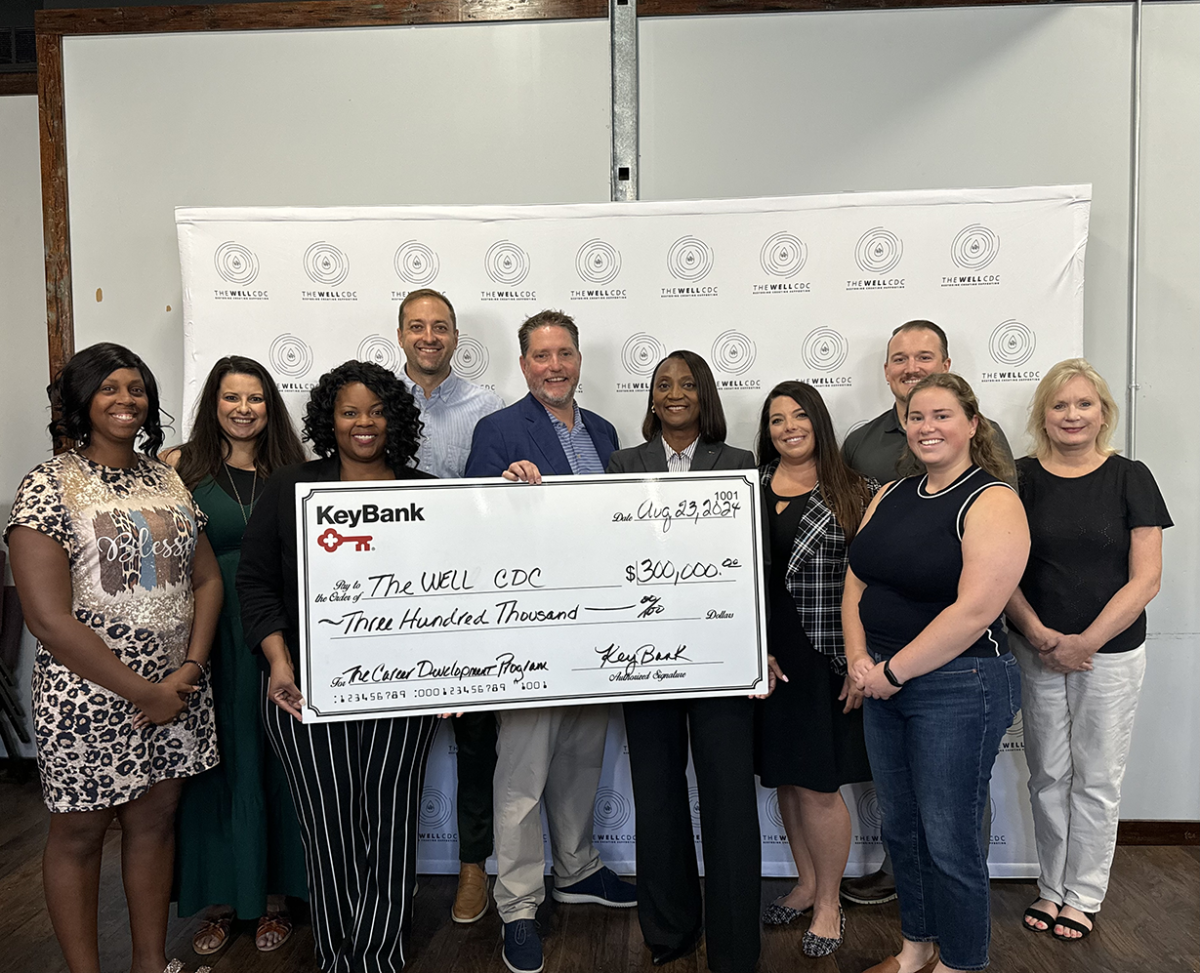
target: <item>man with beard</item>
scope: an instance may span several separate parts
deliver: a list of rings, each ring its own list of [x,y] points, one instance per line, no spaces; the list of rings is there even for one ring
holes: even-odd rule
[[[539,809],[544,804],[551,831],[555,901],[566,903],[590,903],[626,909],[636,906],[636,888],[604,866],[592,841],[594,804],[601,771],[608,720],[607,705],[500,710],[494,798],[497,863],[496,904],[504,926],[503,962],[515,973],[538,973],[543,967],[543,953],[535,915],[544,898],[544,843]],[[574,403],[582,363],[575,321],[562,312],[545,310],[528,319],[519,329],[520,366],[530,392],[526,398],[478,422],[466,470],[467,476],[497,476],[539,483],[542,473],[562,475],[602,474],[619,441],[611,423]]]

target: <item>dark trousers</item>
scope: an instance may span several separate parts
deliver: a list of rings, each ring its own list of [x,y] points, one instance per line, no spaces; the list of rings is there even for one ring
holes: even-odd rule
[[[493,781],[497,758],[497,724],[493,712],[471,712],[452,718],[457,752],[457,817],[460,863],[477,863],[485,861],[493,851]]]
[[[761,845],[753,767],[753,708],[751,699],[733,697],[625,703],[624,710],[635,804],[638,911],[644,939],[653,947],[679,948],[704,925],[709,968],[717,973],[744,973],[754,968],[760,952],[759,911],[761,875]],[[690,738],[697,783],[707,905],[702,902],[694,840],[694,830],[686,774]]]
[[[324,973],[393,973],[404,966],[415,884],[419,805],[426,760],[437,720],[430,716],[303,725],[264,697],[262,713],[267,736],[283,764],[300,821],[307,868],[316,959]]]

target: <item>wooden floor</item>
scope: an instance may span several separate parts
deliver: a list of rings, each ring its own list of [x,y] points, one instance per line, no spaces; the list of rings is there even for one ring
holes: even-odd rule
[[[1020,913],[1037,895],[1031,881],[993,882],[992,972],[1000,973],[1194,973],[1200,969],[1200,848],[1124,846],[1117,849],[1109,895],[1095,933],[1084,943],[1068,944],[1020,930]],[[0,973],[57,973],[66,969],[51,930],[42,895],[40,859],[48,819],[35,782],[20,784],[0,779]],[[614,910],[593,906],[555,906],[548,898],[541,916],[548,973],[591,973],[654,970],[638,929],[636,910]],[[501,957],[501,927],[494,910],[472,926],[459,926],[448,920],[456,879],[450,876],[421,876],[412,940],[411,973],[506,973]],[[894,902],[884,906],[849,909],[846,942],[834,956],[812,961],[799,951],[802,927],[764,931],[760,973],[859,973],[898,947],[898,910]],[[274,953],[259,954],[253,947],[253,929],[235,927],[235,936],[222,953],[206,959],[216,973],[297,973],[316,970],[309,927],[300,924],[290,941]],[[105,972],[127,970],[129,943],[119,872],[119,831],[113,830],[106,847],[101,896],[101,959]],[[190,972],[202,961],[189,949],[196,919],[172,919],[168,937],[168,955],[182,958]],[[699,973],[706,969],[703,952],[663,968],[669,973]],[[786,890],[788,881],[766,878],[761,885],[764,903]]]

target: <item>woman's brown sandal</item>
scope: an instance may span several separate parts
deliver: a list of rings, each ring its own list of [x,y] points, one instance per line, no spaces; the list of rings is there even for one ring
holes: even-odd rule
[[[228,941],[233,916],[226,915],[216,919],[204,919],[192,938],[192,948],[197,955],[210,955],[222,949]],[[215,938],[215,944],[205,946],[199,941],[209,937]]]
[[[264,952],[272,951],[283,945],[290,936],[293,930],[293,925],[289,915],[281,912],[268,912],[260,918],[256,932],[255,945],[258,950]],[[277,937],[274,941],[264,944],[264,937],[273,934]]]

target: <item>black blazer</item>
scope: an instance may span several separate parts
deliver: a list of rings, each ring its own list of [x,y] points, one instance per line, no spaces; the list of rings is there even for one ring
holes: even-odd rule
[[[299,610],[297,574],[295,484],[311,482],[334,482],[340,479],[340,460],[335,456],[283,468],[273,473],[253,511],[244,533],[236,582],[246,643],[254,653],[260,652],[263,639],[274,632],[283,632],[294,666],[298,666],[297,645]],[[435,477],[410,467],[394,471],[397,479],[424,479]]]
[[[638,446],[614,451],[607,465],[606,473],[668,473],[664,444],[661,435],[656,435],[650,440]],[[711,443],[702,440],[696,444],[690,471],[756,469],[756,463],[753,455],[750,451],[733,447],[723,442]]]

